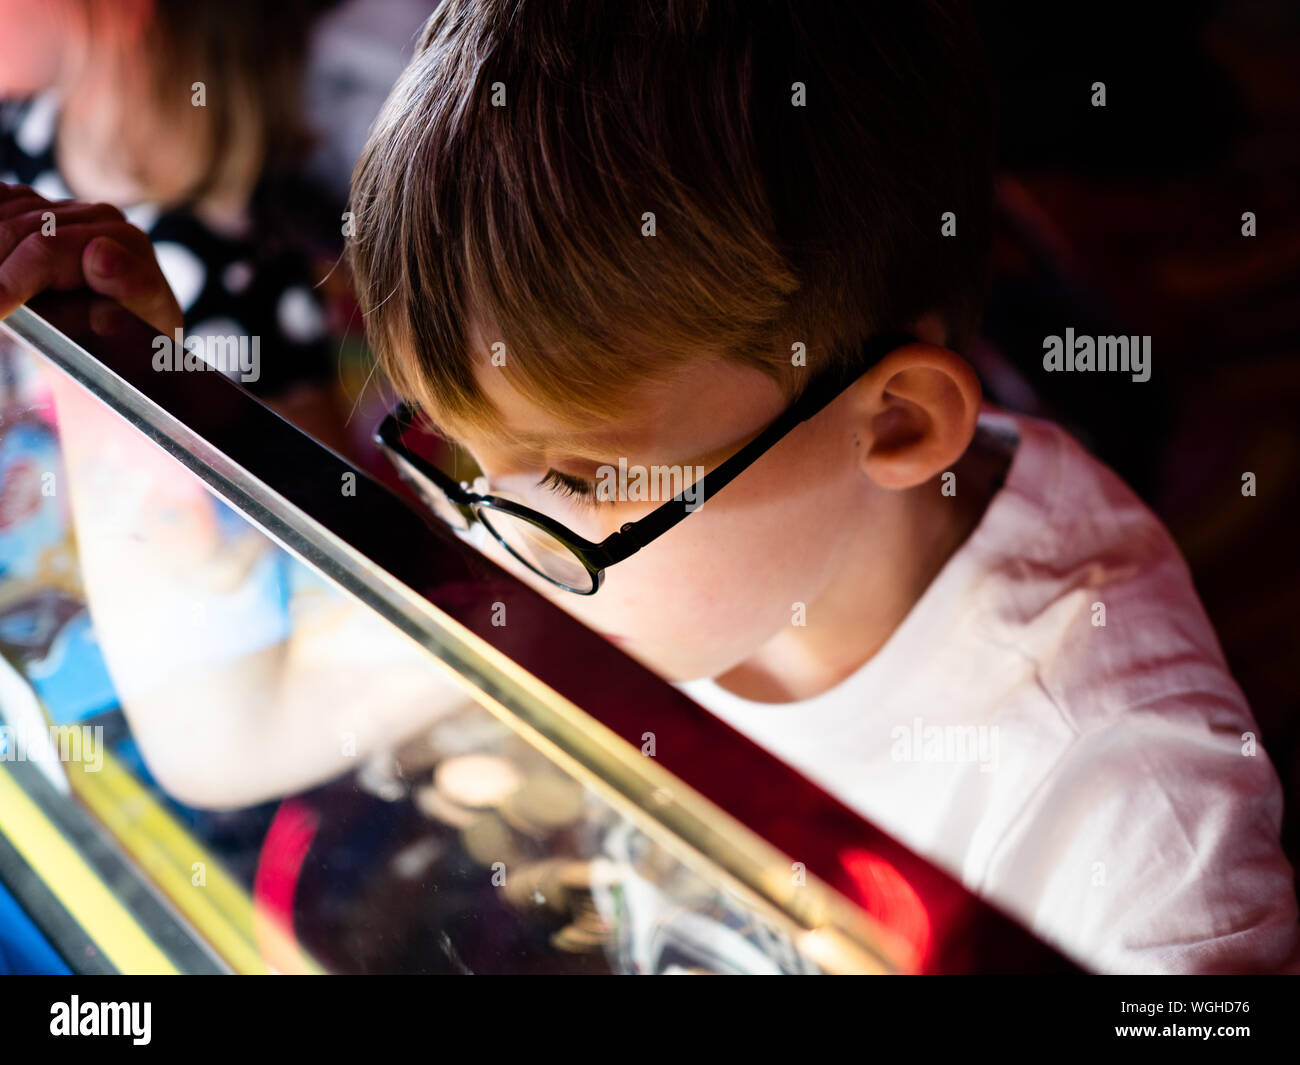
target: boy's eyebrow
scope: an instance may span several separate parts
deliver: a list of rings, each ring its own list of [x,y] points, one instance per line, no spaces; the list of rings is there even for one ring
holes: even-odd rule
[[[511,445],[542,453],[563,453],[578,457],[601,458],[618,449],[618,445],[609,441],[606,434],[566,430],[518,431],[503,428],[497,438]],[[456,441],[461,447],[464,442]]]
[[[595,453],[609,450],[608,445],[601,444],[596,434],[540,432],[522,432],[508,434],[511,440],[527,447],[557,452],[564,451],[574,453]]]
[[[559,454],[588,460],[595,465],[617,465],[619,455],[615,455],[613,462],[609,462],[611,453],[617,451],[617,445],[602,442],[598,434],[576,432],[570,433],[548,431],[512,432],[506,434],[510,442],[542,453]],[[721,462],[743,447],[748,437],[711,449],[705,453],[656,465],[710,466],[715,462]],[[426,426],[434,433],[453,446],[470,451],[466,444],[445,429],[426,414],[421,414]],[[629,461],[632,456],[622,455]]]
[[[714,448],[705,453],[683,458],[675,458],[669,461],[657,461],[647,464],[654,467],[663,467],[698,468],[702,470],[710,469],[728,459],[743,447],[745,441]],[[598,467],[608,467],[617,469],[620,457],[632,465],[632,456],[615,456],[611,462],[608,452],[601,452],[598,458],[590,459],[591,464]],[[567,474],[581,479],[593,479],[575,474]],[[575,458],[581,457],[575,454]]]
[[[577,457],[590,458],[594,461],[604,458],[612,449],[611,445],[599,443],[598,438],[589,435],[546,432],[505,432],[498,435],[513,445],[543,453],[566,453]],[[453,446],[465,450],[472,450],[464,441],[425,415],[424,422],[428,430]]]

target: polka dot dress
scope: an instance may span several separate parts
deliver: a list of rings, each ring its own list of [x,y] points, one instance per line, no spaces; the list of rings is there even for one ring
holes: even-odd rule
[[[267,201],[265,185],[260,185],[253,196],[253,237],[234,238],[213,231],[186,209],[163,211],[147,203],[122,208],[127,219],[150,236],[161,268],[184,313],[186,336],[256,336],[260,338],[260,377],[244,386],[264,399],[280,395],[299,382],[329,383],[334,373],[334,347],[328,338],[323,304],[312,287],[307,258],[276,232],[276,227],[258,224],[275,206]],[[50,92],[32,98],[0,104],[0,181],[28,185],[45,197],[56,200],[75,198],[59,174],[55,151],[59,101]]]

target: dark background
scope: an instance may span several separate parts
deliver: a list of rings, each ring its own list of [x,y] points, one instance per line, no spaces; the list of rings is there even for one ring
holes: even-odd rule
[[[993,399],[1061,421],[1130,484],[1168,525],[1186,557],[1236,679],[1250,702],[1287,793],[1283,839],[1293,866],[1300,865],[1300,622],[1300,558],[1297,554],[1300,521],[1300,239],[1300,5],[1282,0],[1236,3],[1093,3],[1074,13],[1053,4],[993,1],[976,4],[999,93],[999,233],[985,327],[988,344],[978,361]],[[1151,335],[1153,373],[1145,384],[1121,374],[1048,374],[1041,367],[1043,337],[1070,324],[1080,333]],[[1257,237],[1242,236],[1242,212],[1256,214]],[[1090,105],[1094,81],[1106,84],[1107,106]],[[1242,497],[1242,473],[1256,473],[1256,496]]]

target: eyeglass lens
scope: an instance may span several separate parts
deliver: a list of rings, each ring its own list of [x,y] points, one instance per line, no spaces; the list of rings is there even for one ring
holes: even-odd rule
[[[495,507],[479,506],[475,512],[491,533],[522,562],[543,576],[562,586],[584,593],[592,590],[594,578],[576,555],[547,530],[531,521]]]

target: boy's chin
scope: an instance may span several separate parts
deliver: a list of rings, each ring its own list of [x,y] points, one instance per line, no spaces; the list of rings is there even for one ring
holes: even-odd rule
[[[662,651],[628,642],[616,644],[621,650],[669,683],[678,684],[710,678],[721,672],[710,663],[669,651]]]

